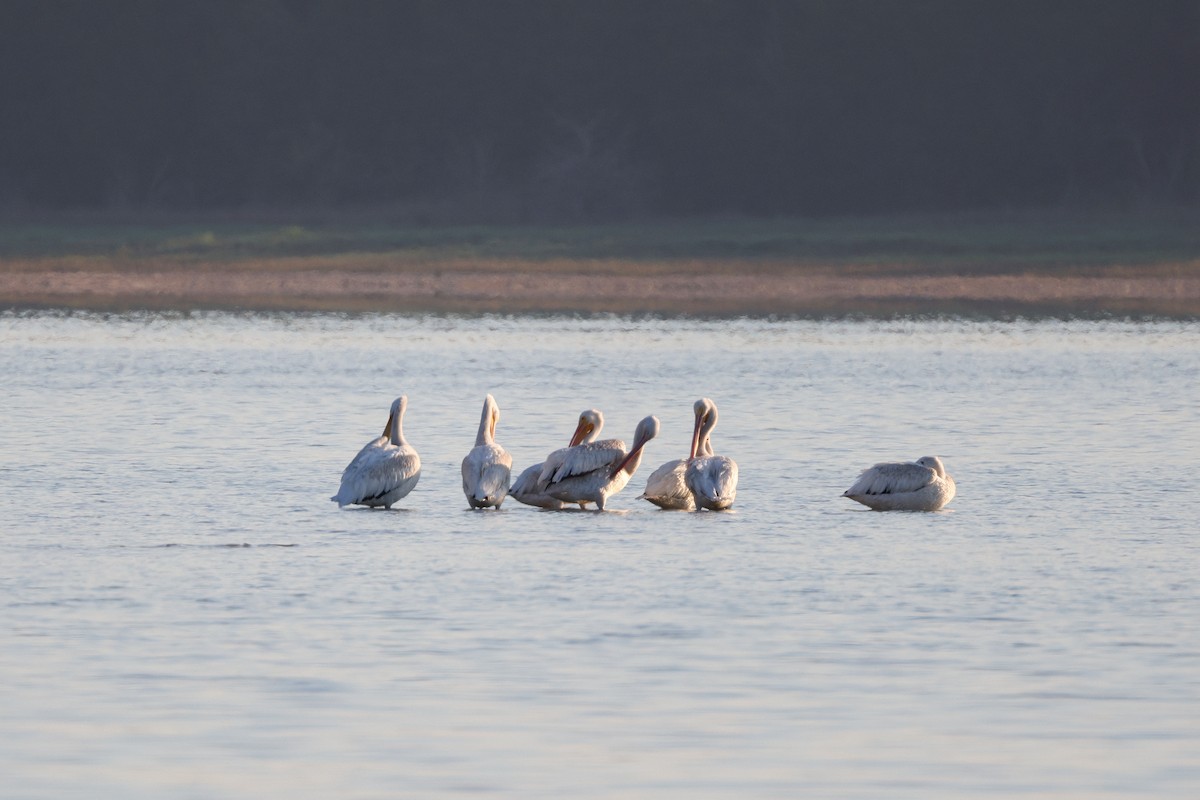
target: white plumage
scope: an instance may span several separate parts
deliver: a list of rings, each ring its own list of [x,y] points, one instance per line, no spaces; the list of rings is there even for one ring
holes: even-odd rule
[[[648,477],[645,490],[637,499],[644,499],[665,510],[681,510],[692,511],[696,509],[693,496],[685,481],[685,473],[690,458],[686,457],[665,462]],[[706,449],[701,455],[712,455],[711,447],[707,439],[701,445]]]
[[[648,477],[645,489],[638,499],[644,499],[663,509],[672,510],[694,510],[695,506],[691,492],[685,484],[684,475],[688,462],[687,457],[669,461],[663,464]]]
[[[880,463],[862,472],[857,481],[842,495],[876,510],[894,510],[937,511],[951,501],[956,493],[956,485],[952,477],[947,474],[940,458],[926,455],[915,462],[896,462]]]
[[[330,498],[341,507],[352,504],[387,508],[411,492],[419,480],[421,467],[419,455],[403,438],[402,423],[407,404],[407,396],[401,396],[392,403],[387,424],[382,435],[365,445],[344,470],[338,493]]]
[[[546,486],[559,483],[567,478],[593,472],[602,468],[610,469],[627,455],[625,443],[617,439],[606,439],[577,445],[552,452],[543,463],[539,481]]]
[[[525,469],[511,485],[508,494],[519,502],[528,505],[554,510],[563,510],[568,504],[546,493],[544,486],[538,484],[545,462],[539,462]],[[568,447],[595,441],[604,425],[604,418],[602,412],[595,408],[586,410],[580,414],[576,428],[571,437]],[[562,451],[554,451],[550,457],[554,457]],[[579,503],[581,509],[585,503]]]
[[[540,462],[527,467],[511,484],[507,495],[524,504],[554,510],[560,510],[566,507],[564,503],[538,489],[537,480],[540,475],[542,464]]]
[[[694,404],[695,422],[691,453],[684,475],[685,484],[691,493],[695,509],[725,510],[731,507],[735,499],[738,480],[738,467],[734,459],[721,455],[714,455],[711,443],[711,433],[718,419],[716,404],[711,399],[702,398]]]
[[[499,509],[509,490],[511,475],[512,456],[494,441],[495,431],[499,418],[499,409],[492,395],[488,394],[485,400],[474,447],[463,460],[461,467],[464,493],[470,506],[477,509],[489,507]]]
[[[659,433],[659,420],[651,415],[641,420],[636,428],[633,446],[627,451],[623,441],[612,439],[573,446],[554,453],[544,462],[538,484],[547,494],[566,503],[579,503],[594,502],[599,510],[604,511],[606,499],[623,489],[639,466],[645,444]]]

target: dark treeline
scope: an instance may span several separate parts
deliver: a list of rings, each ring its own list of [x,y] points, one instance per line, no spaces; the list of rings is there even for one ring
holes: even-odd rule
[[[907,0],[404,0],[373,2],[338,0],[6,0],[0,14],[0,209],[220,210],[394,205],[448,221],[565,221],[696,214],[825,214],[1059,205],[1103,206],[1190,203],[1200,200],[1200,0]]]

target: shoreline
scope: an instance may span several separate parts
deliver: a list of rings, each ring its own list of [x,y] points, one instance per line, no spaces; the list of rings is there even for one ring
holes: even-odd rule
[[[504,267],[431,267],[388,270],[322,269],[250,269],[196,265],[185,268],[0,269],[0,309],[151,310],[199,310],[457,313],[603,313],[681,316],[840,316],[955,315],[996,317],[1019,316],[1153,316],[1200,319],[1200,264],[1131,270],[1103,269],[1080,275],[1061,271],[979,274],[872,268],[834,270],[765,265],[690,266],[674,264],[558,264],[555,269]]]
[[[1142,215],[1013,214],[812,219],[685,220],[573,227],[406,227],[368,218],[309,221],[300,224],[137,219],[86,224],[68,219],[0,224],[0,309],[307,311],[425,313],[602,313],[689,316],[893,316],[912,315],[1099,317],[1122,316],[1200,319],[1200,208]]]

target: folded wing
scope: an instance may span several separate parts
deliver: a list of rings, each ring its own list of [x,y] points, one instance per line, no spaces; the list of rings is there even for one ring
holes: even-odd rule
[[[934,469],[913,463],[880,463],[862,472],[856,482],[845,492],[845,496],[864,495],[882,495],[915,492],[929,485],[936,479],[937,475]]]

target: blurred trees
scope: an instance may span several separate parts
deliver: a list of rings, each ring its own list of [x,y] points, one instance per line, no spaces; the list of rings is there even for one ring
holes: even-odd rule
[[[1200,0],[1006,0],[802,0],[204,0],[9,0],[0,7],[0,208],[215,209],[397,205],[445,221],[568,221],[654,215],[878,212],[1059,204],[1138,205],[1200,201]]]

